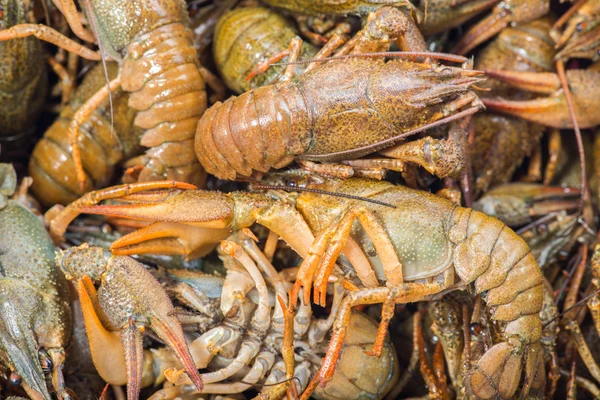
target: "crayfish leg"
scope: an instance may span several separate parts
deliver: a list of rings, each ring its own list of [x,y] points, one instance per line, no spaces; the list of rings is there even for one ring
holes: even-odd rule
[[[81,159],[81,155],[79,147],[79,128],[109,96],[111,92],[117,90],[121,84],[121,78],[119,77],[109,82],[107,86],[102,87],[83,104],[78,108],[73,117],[69,126],[68,136],[70,145],[72,150],[72,155],[75,166],[78,181],[81,190],[84,190],[86,181],[86,176]]]
[[[72,40],[50,27],[39,24],[19,24],[0,31],[0,41],[4,41],[33,36],[41,40],[55,45],[72,53],[74,53],[85,59],[97,61],[101,59],[100,53],[92,50]]]
[[[318,381],[322,387],[326,386],[333,376],[345,339],[345,335],[349,325],[351,311],[354,306],[361,305],[367,305],[381,303],[385,303],[388,298],[392,297],[395,303],[407,303],[417,301],[428,295],[437,293],[443,288],[438,284],[423,284],[406,283],[391,287],[382,287],[360,290],[351,292],[344,300],[341,306],[333,326],[331,338],[328,348],[321,367],[317,373]],[[310,389],[314,390],[316,387],[316,383],[313,388],[312,382],[302,395],[302,398],[308,398]]]

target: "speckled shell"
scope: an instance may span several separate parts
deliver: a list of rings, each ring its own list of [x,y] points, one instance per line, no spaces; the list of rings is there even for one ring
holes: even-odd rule
[[[248,90],[276,82],[283,72],[285,66],[272,66],[266,71],[247,81],[246,76],[255,69],[257,65],[274,55],[287,49],[290,41],[298,34],[292,22],[272,11],[262,7],[247,7],[235,9],[225,14],[219,21],[215,29],[213,44],[213,51],[216,65],[226,85],[236,93],[242,93]],[[312,45],[304,40],[299,56],[300,60],[312,59],[318,50]],[[306,66],[299,64],[295,69],[295,75],[300,75]]]
[[[291,12],[313,15],[366,15],[384,6],[392,6],[406,7],[407,2],[403,0],[392,1],[394,0],[382,2],[381,0],[321,0],[317,1],[313,0],[263,0],[264,3],[270,6],[287,10]]]
[[[12,356],[2,344],[7,343],[18,346],[21,352],[18,367],[26,368],[25,376],[35,376],[35,372],[29,369],[28,358],[33,365],[39,363],[38,352],[39,348],[54,349],[63,349],[69,344],[72,330],[72,319],[69,290],[65,278],[55,265],[54,258],[54,245],[41,222],[36,216],[16,201],[9,200],[5,207],[0,210],[0,325],[11,329],[0,328],[0,351],[5,359]],[[39,375],[43,375],[40,368]]]
[[[136,179],[142,181],[169,179],[188,182],[202,186],[206,176],[195,156],[192,145],[197,122],[207,106],[207,94],[189,24],[186,3],[182,0],[144,0],[109,2],[101,0],[92,0],[91,8],[104,48],[120,62],[121,89],[131,93],[128,105],[138,111],[134,124],[145,131],[140,143],[150,149],[130,166],[142,166]],[[81,4],[84,11],[89,12],[85,4]]]
[[[122,53],[134,38],[149,32],[161,26],[177,22],[188,23],[187,7],[183,0],[144,0],[109,2],[102,0],[90,0],[90,4],[96,23],[99,35],[105,49],[118,58],[123,55]],[[85,1],[79,0],[80,8],[89,16],[89,11]]]
[[[326,227],[348,207],[348,202],[367,206],[383,225],[390,237],[403,268],[403,279],[414,280],[437,275],[453,265],[453,245],[448,237],[453,210],[457,207],[450,202],[435,195],[409,189],[402,186],[395,186],[386,182],[370,182],[365,186],[363,180],[354,179],[340,182],[333,190],[337,193],[345,193],[398,205],[396,209],[371,203],[356,201],[340,202],[337,197],[304,192],[297,199],[297,208],[302,214],[313,232],[319,232]],[[371,241],[356,221],[351,234],[369,258],[372,264],[377,265],[376,252]],[[379,279],[385,279],[381,271],[376,271]]]
[[[121,329],[127,326],[129,317],[136,319],[157,315],[172,316],[174,311],[171,301],[160,284],[141,264],[127,256],[114,256],[109,258],[105,271],[102,276],[101,286],[98,290],[98,300],[102,310],[113,329]],[[149,323],[150,321],[140,320],[141,323]]]
[[[220,178],[235,179],[236,174],[250,176],[253,170],[266,172],[271,168],[281,168],[292,162],[295,157],[329,162],[358,157],[374,152],[394,143],[379,144],[384,140],[393,138],[404,132],[426,125],[440,115],[443,107],[459,95],[467,92],[474,79],[462,77],[457,69],[444,68],[448,73],[438,71],[430,64],[394,60],[388,61],[361,59],[350,59],[330,62],[308,72],[285,84],[264,86],[212,106],[204,115],[198,125],[195,142],[196,154],[207,171]]]

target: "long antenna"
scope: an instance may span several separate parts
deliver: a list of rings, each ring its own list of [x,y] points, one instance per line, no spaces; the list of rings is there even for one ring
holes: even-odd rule
[[[291,191],[306,192],[328,195],[345,198],[372,203],[396,209],[397,207],[389,203],[373,199],[342,193],[333,192],[317,189],[306,188],[292,187],[276,185],[265,185],[260,184],[252,186],[258,189]]]
[[[87,9],[90,20],[90,25],[97,40],[102,64],[107,86],[110,112],[111,124],[111,137],[114,132],[114,116],[112,96],[110,88],[110,80],[108,74],[106,63],[105,54],[103,47],[102,42],[99,35],[97,27],[96,18],[93,12],[90,0],[85,0],[85,5]]]
[[[557,316],[546,322],[543,326],[543,328],[547,326],[554,321],[559,319],[564,316],[567,312],[576,308],[580,307],[586,302],[592,298],[600,293],[600,289],[597,289],[597,290],[580,300],[572,306],[566,309],[561,313]]]
[[[361,58],[373,58],[377,57],[400,58],[432,58],[451,62],[464,63],[469,59],[465,57],[447,53],[429,52],[375,52],[371,53],[351,54],[346,55],[334,56],[316,60],[301,60],[293,62],[273,63],[273,66],[287,65],[306,64],[316,62],[321,62],[333,60],[343,60]]]

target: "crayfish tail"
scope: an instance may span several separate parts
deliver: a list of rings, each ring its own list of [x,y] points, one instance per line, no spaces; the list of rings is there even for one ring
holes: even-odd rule
[[[502,342],[494,346],[484,354],[474,367],[467,381],[470,389],[477,398],[486,399],[499,397],[503,399],[510,398],[516,391],[520,380],[522,364],[522,354],[517,347],[512,345],[507,342]]]
[[[482,358],[478,361],[467,379],[468,390],[478,398],[484,399],[497,398],[505,399],[512,398],[521,383],[521,398],[531,394],[543,392],[545,384],[545,370],[542,345],[538,342],[523,346],[505,341],[494,346],[484,354]],[[524,372],[524,379],[521,381],[521,373]]]

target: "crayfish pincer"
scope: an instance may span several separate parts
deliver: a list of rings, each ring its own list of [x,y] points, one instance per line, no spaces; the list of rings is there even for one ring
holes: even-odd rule
[[[142,340],[144,328],[147,325],[168,345],[172,348],[196,387],[200,392],[203,388],[203,384],[188,349],[180,323],[176,318],[173,306],[167,294],[156,279],[138,262],[128,257],[120,256],[112,256],[110,252],[98,247],[92,247],[85,244],[56,254],[56,262],[69,280],[74,280],[79,294],[94,363],[101,377],[110,384],[128,384],[128,400],[138,399],[144,365]],[[100,286],[97,292],[93,284],[99,282]]]
[[[44,374],[50,372],[53,387],[60,398],[66,398],[62,369],[65,356],[64,348],[70,343],[72,320],[67,282],[54,264],[54,246],[43,225],[33,213],[18,201],[8,198],[16,189],[16,173],[10,164],[0,164],[0,266],[0,363],[22,378],[22,385],[29,396],[34,399],[52,400]]]

